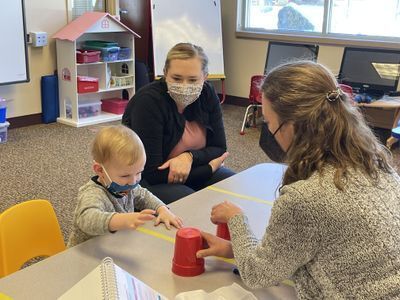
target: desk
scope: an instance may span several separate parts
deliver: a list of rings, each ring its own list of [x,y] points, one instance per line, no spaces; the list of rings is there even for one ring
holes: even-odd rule
[[[370,103],[359,103],[358,105],[365,116],[370,125],[374,127],[383,128],[392,130],[392,129],[397,127],[400,119],[400,97],[391,97],[385,96],[381,99]],[[389,137],[386,142],[386,146],[390,149],[397,139],[393,137]]]
[[[194,277],[181,277],[174,275],[171,271],[171,261],[173,256],[174,246],[173,242],[176,230],[167,231],[163,226],[155,227],[151,224],[146,224],[135,231],[123,231],[98,237],[92,239],[8,276],[0,280],[0,291],[16,299],[54,299],[61,295],[98,265],[103,258],[107,256],[112,257],[115,263],[170,299],[180,292],[198,289],[203,289],[210,292],[222,286],[230,285],[235,282],[245,287],[239,277],[232,273],[232,265],[227,262],[215,257],[206,258],[206,271],[201,275]],[[227,199],[242,206],[245,212],[250,218],[250,223],[256,235],[261,238],[265,231],[265,227],[270,214],[271,205],[275,197],[275,192],[284,171],[284,166],[275,164],[259,164],[232,177],[182,199],[170,205],[172,211],[183,218],[186,226],[193,226],[215,234],[216,226],[209,221],[210,212],[213,205]],[[260,299],[296,299],[295,292],[291,286],[281,283],[279,286],[251,291]]]

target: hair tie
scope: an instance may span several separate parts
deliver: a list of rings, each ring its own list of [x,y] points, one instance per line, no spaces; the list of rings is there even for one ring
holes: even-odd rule
[[[330,102],[334,102],[339,99],[342,94],[342,92],[340,88],[341,87],[337,87],[337,89],[335,90],[330,91],[326,93],[326,99]]]

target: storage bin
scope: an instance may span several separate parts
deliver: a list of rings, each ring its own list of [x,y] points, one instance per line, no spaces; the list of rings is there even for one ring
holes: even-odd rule
[[[97,50],[85,50],[77,49],[76,52],[76,57],[77,63],[83,64],[84,63],[88,63],[99,62],[100,60],[100,56],[101,52]]]
[[[107,41],[97,40],[88,40],[84,42],[85,47],[86,46],[103,47],[112,47],[117,46],[118,48],[118,43],[116,42]]]
[[[6,111],[7,107],[6,106],[6,100],[1,98],[0,99],[0,124],[6,122]]]
[[[84,93],[97,92],[99,88],[98,79],[98,78],[86,76],[77,76],[78,85],[78,93]]]
[[[87,50],[96,50],[101,51],[101,57],[102,61],[106,61],[105,62],[118,60],[118,56],[120,48],[117,43],[113,42],[101,41],[85,41],[84,46],[83,44],[82,49]]]
[[[130,100],[126,100],[119,98],[110,98],[108,99],[102,99],[101,110],[103,111],[112,113],[117,114],[123,114],[129,101]]]
[[[125,47],[120,47],[119,53],[118,56],[118,60],[123,60],[132,58],[131,57],[131,48]]]
[[[111,77],[110,87],[117,87],[132,86],[134,82],[134,77],[133,75],[115,76],[115,75]]]
[[[4,122],[0,123],[0,145],[1,143],[5,143],[7,142],[8,132],[9,122]]]
[[[100,114],[101,110],[101,102],[99,101],[93,101],[91,102],[83,102],[78,104],[78,117],[80,118],[84,118],[97,116]],[[70,104],[66,104],[66,117],[72,119],[72,108]]]

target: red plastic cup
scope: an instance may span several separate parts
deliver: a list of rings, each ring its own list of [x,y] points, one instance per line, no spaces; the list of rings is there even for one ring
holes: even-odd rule
[[[216,234],[217,236],[226,240],[231,240],[230,235],[229,229],[227,223],[218,223],[217,226],[217,230]]]
[[[178,230],[176,234],[174,255],[172,263],[172,272],[177,275],[187,277],[196,276],[201,274],[205,271],[203,258],[197,258],[196,255],[197,251],[203,249],[203,242],[201,234],[199,230],[195,228],[186,227]]]

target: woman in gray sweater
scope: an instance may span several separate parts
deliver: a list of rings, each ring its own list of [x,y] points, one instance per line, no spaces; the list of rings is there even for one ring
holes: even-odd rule
[[[213,255],[235,258],[243,281],[251,288],[269,287],[291,277],[294,281],[299,299],[400,299],[400,178],[389,164],[390,154],[378,141],[366,124],[363,117],[346,94],[341,91],[332,73],[320,64],[309,62],[295,62],[277,67],[268,74],[262,86],[263,98],[263,112],[266,122],[262,131],[260,145],[272,159],[286,162],[288,167],[284,175],[279,198],[275,201],[267,229],[261,241],[257,240],[248,224],[248,220],[240,208],[228,201],[212,208],[211,219],[214,223],[228,222],[232,242],[225,241],[207,233],[202,233],[209,247],[198,252],[198,257]]]

